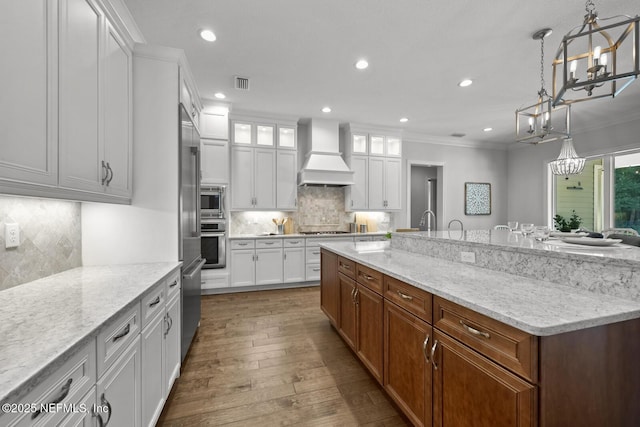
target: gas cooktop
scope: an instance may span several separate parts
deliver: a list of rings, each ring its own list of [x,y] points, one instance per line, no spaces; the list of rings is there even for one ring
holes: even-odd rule
[[[300,232],[300,234],[307,235],[328,235],[343,234],[347,234],[350,232],[344,231],[335,231],[331,230],[333,231],[306,231]]]

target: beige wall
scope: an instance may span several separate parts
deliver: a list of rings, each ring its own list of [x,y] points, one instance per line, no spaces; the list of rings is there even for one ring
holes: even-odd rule
[[[80,204],[75,202],[0,196],[0,290],[8,288],[80,266],[81,262],[81,233]],[[5,223],[18,223],[20,231],[20,247],[5,249]]]

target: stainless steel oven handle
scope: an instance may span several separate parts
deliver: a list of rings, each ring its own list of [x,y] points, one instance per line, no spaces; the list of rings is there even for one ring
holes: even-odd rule
[[[201,235],[201,237],[223,237],[227,234],[224,232],[202,232]]]

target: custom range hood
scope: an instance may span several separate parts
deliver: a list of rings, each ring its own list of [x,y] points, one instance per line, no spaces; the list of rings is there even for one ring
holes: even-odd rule
[[[350,170],[342,158],[339,149],[339,125],[337,121],[318,119],[312,119],[308,124],[307,142],[310,148],[306,156],[304,164],[302,168],[298,173],[298,185],[313,185],[344,186],[354,184],[353,176],[354,172]]]

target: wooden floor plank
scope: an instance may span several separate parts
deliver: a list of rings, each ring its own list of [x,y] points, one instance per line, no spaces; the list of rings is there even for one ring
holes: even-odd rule
[[[401,426],[410,425],[393,404],[390,399],[342,340],[320,309],[319,287],[204,296],[202,300],[202,317],[199,329],[157,426],[177,427],[204,426],[261,426],[284,425],[307,426]]]

